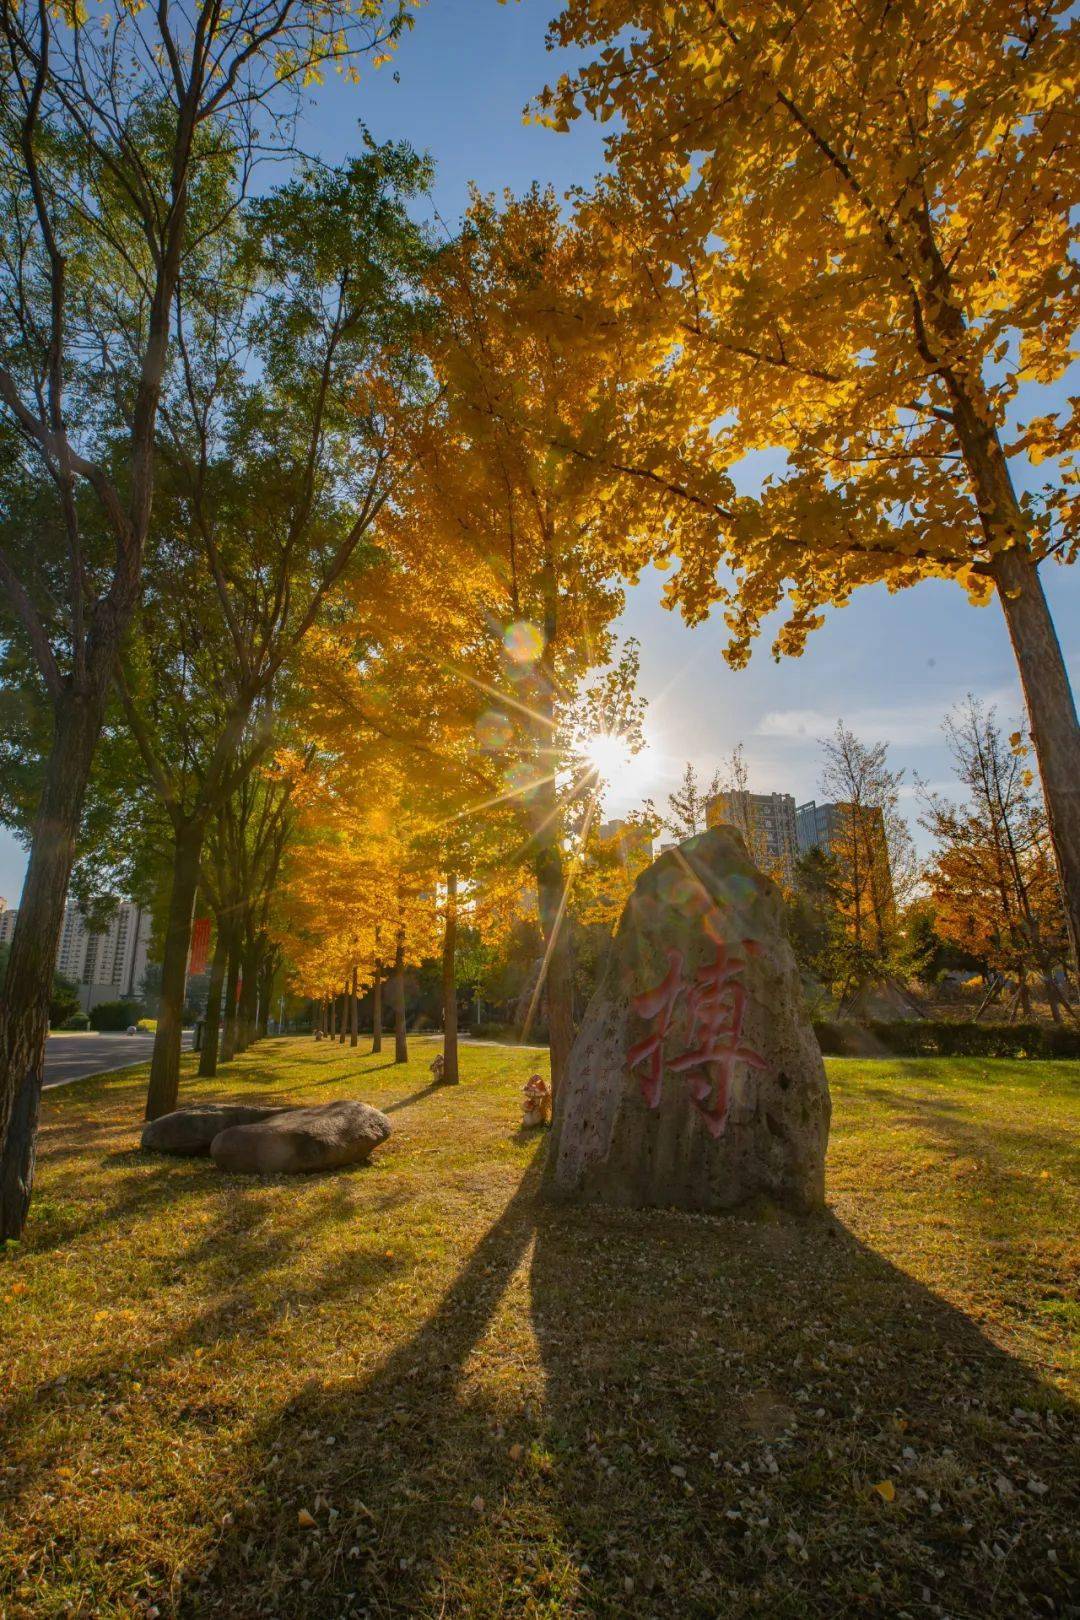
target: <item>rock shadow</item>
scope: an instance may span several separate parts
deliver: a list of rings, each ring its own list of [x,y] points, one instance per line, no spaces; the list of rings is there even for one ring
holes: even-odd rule
[[[214,1558],[182,1604],[182,1613],[409,1616],[490,1615],[792,1616],[1067,1613],[1075,1570],[1068,1547],[1080,1491],[1075,1410],[962,1314],[827,1217],[801,1222],[545,1206],[537,1201],[537,1162],[418,1331],[371,1375],[305,1390],[253,1434],[236,1476],[250,1481],[282,1461],[281,1491],[238,1497]],[[503,1315],[496,1344],[485,1342],[493,1317],[517,1305],[518,1270],[532,1250],[522,1302],[540,1354],[538,1370]]]

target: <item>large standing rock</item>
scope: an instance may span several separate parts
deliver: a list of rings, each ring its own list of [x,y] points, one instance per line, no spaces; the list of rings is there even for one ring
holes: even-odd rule
[[[143,1128],[140,1145],[146,1150],[170,1154],[195,1156],[209,1153],[213,1139],[225,1128],[259,1122],[286,1109],[223,1104],[202,1104],[175,1111],[150,1122]]]
[[[620,921],[609,967],[588,1009],[556,1101],[555,1131],[544,1184],[548,1197],[711,1211],[729,1209],[760,1194],[802,1211],[823,1203],[830,1100],[821,1055],[803,1004],[798,971],[784,932],[780,891],[756,869],[734,829],[718,827],[666,852],[640,876]]]
[[[335,1169],[366,1161],[372,1151],[390,1136],[392,1127],[385,1115],[368,1105],[356,1101],[340,1100],[316,1106],[289,1110],[260,1123],[243,1124],[222,1131],[212,1142],[211,1153],[216,1163],[224,1170],[262,1174],[285,1174]]]

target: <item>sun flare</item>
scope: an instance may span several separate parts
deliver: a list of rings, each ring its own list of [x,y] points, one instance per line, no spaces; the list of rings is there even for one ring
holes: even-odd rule
[[[628,791],[649,774],[652,750],[648,743],[634,754],[631,750],[625,738],[615,733],[599,733],[586,742],[583,752],[588,764],[603,784],[615,791]]]

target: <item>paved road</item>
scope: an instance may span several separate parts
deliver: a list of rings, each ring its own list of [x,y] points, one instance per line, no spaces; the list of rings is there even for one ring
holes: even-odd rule
[[[44,1088],[68,1083],[73,1080],[146,1061],[151,1055],[154,1037],[150,1033],[138,1035],[59,1032],[50,1035],[47,1039]],[[190,1048],[193,1033],[189,1030],[184,1032],[184,1047]]]

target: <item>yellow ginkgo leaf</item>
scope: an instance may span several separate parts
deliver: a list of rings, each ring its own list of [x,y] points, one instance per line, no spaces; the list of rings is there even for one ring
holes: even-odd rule
[[[879,1494],[885,1502],[890,1503],[895,1499],[895,1487],[893,1483],[890,1479],[885,1479],[873,1485],[872,1489]]]

